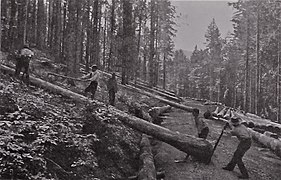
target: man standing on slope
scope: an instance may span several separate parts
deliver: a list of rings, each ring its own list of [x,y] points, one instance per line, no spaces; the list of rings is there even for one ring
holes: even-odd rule
[[[112,73],[112,77],[108,79],[110,80],[107,81],[107,87],[109,95],[109,104],[113,106],[115,105],[115,92],[116,94],[118,89],[117,87],[116,74],[114,73]]]
[[[89,92],[91,92],[91,98],[94,99],[95,93],[97,89],[98,85],[99,75],[100,77],[98,70],[97,65],[93,65],[91,68],[92,70],[93,71],[89,73],[81,78],[82,79],[86,79],[91,82],[88,86],[84,91],[85,95],[86,94]]]
[[[243,176],[238,176],[240,180],[241,179],[248,179],[249,177],[247,170],[242,160],[243,157],[247,150],[248,151],[250,149],[252,141],[252,137],[251,134],[247,128],[240,122],[240,118],[235,117],[231,119],[231,124],[228,123],[225,125],[231,129],[231,133],[232,135],[237,137],[240,142],[231,160],[227,165],[226,167],[223,167],[224,170],[233,171],[233,170],[236,165],[237,164],[242,175]]]

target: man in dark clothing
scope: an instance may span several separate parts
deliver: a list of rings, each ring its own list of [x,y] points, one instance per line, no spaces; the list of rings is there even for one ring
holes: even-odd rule
[[[252,137],[250,132],[244,125],[240,123],[240,118],[237,118],[235,117],[231,119],[231,124],[227,124],[225,125],[231,129],[231,134],[239,139],[240,142],[231,160],[227,165],[226,167],[223,167],[224,170],[233,171],[233,170],[236,165],[237,164],[239,168],[242,175],[243,176],[239,176],[240,179],[248,179],[249,177],[247,170],[242,160],[243,157],[247,150],[249,150],[251,146],[252,141],[251,139]]]
[[[23,73],[22,78],[24,81],[24,75],[27,82],[29,82],[29,65],[30,61],[34,55],[33,51],[27,46],[29,45],[24,45],[24,47],[20,50],[18,52],[16,56],[16,64],[15,77],[19,77],[21,71],[23,68]]]
[[[97,89],[98,85],[99,75],[98,69],[96,65],[93,65],[91,69],[92,69],[92,72],[89,73],[81,78],[82,79],[86,79],[87,81],[91,81],[91,82],[86,88],[84,91],[85,94],[88,94],[86,93],[91,92],[91,98],[94,99],[95,93]]]
[[[113,73],[111,78],[109,79],[107,83],[107,87],[109,95],[109,104],[113,106],[115,105],[115,92],[116,94],[118,89],[117,86],[116,75],[117,74]]]

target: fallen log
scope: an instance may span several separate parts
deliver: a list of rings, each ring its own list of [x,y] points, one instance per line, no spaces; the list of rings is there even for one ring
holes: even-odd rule
[[[141,164],[140,165],[140,169],[138,175],[138,180],[156,180],[156,172],[154,162],[154,160],[151,147],[149,137],[143,133],[140,145],[140,160]]]
[[[167,143],[182,151],[195,157],[199,160],[203,162],[207,162],[208,158],[210,155],[212,150],[212,146],[210,142],[206,140],[192,136],[184,134],[182,134],[178,132],[174,132],[170,130],[157,125],[152,124],[150,123],[134,117],[130,117],[122,112],[118,112],[119,118],[122,122],[135,129],[141,132],[152,136],[157,139]]]
[[[137,88],[142,89],[151,93],[155,93],[160,96],[163,97],[164,97],[169,100],[177,102],[181,102],[182,100],[174,96],[170,96],[170,95],[163,93],[155,89],[149,87],[143,86],[139,84],[129,83],[131,85]]]
[[[222,109],[217,115],[218,117],[223,118],[227,110],[227,108],[226,107]]]
[[[278,156],[281,157],[281,141],[279,140],[266,135],[267,134],[262,134],[251,129],[249,129],[252,135],[253,139],[257,142],[270,149]]]
[[[229,108],[223,117],[224,118],[228,120],[230,119],[232,115],[231,110],[230,108]]]
[[[73,77],[66,76],[51,72],[49,72],[48,71],[47,76],[51,75],[61,77],[67,79],[78,81],[87,82],[90,80],[85,80],[77,78],[73,78]]]
[[[212,151],[212,146],[210,142],[206,140],[189,135],[171,131],[171,130],[150,123],[121,111],[112,106],[108,106],[109,111],[113,114],[116,114],[122,122],[135,129],[139,131],[152,136],[157,139],[167,143],[182,151],[191,155],[197,158],[203,162],[207,162],[208,159]],[[95,100],[90,100],[86,97],[82,95],[78,94],[42,80],[38,78],[35,78],[31,76],[30,81],[36,85],[49,90],[66,96],[78,102],[87,103],[93,103],[102,105],[104,104]],[[13,74],[14,70],[5,66],[1,65],[0,68],[8,73]],[[193,108],[182,106],[188,110],[193,111]]]
[[[191,113],[193,112],[194,108],[187,106],[174,102],[168,100],[157,95],[141,90],[130,85],[119,85],[122,87],[131,91],[137,92],[141,94],[146,95],[148,96],[156,99],[173,107],[181,109]]]
[[[154,107],[150,109],[149,110],[148,112],[151,117],[152,117],[154,125],[155,124],[156,124],[160,125],[162,122],[163,121],[161,117],[162,114],[167,112],[171,110],[171,106],[167,105],[168,106],[158,107]]]

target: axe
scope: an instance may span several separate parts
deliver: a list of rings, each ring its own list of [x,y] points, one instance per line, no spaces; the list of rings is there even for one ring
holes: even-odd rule
[[[211,159],[213,155],[220,140],[224,132],[224,131],[228,125],[228,121],[224,126],[218,139],[216,142],[212,152],[209,159],[207,163],[208,165],[211,161]]]

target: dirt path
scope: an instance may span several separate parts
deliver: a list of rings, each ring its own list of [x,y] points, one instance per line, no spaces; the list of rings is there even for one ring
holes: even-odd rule
[[[227,171],[220,169],[229,162],[238,144],[238,140],[234,137],[231,137],[230,134],[225,133],[222,138],[212,158],[211,164],[207,165],[195,161],[191,158],[185,163],[174,163],[174,159],[184,159],[185,155],[186,154],[165,143],[161,143],[159,146],[161,154],[161,163],[158,163],[159,170],[164,170],[166,176],[165,180],[213,180],[236,180],[240,174],[240,172],[237,165],[233,172]],[[243,159],[246,166],[249,172],[250,178],[254,180],[260,179],[265,180],[267,179],[274,180],[280,179],[281,173],[281,159],[268,150],[261,147],[255,143],[253,143],[252,147],[245,155]],[[196,135],[197,133],[192,115],[181,110],[175,110],[169,114],[169,118],[163,122],[163,126],[171,130],[192,135]],[[208,122],[210,129],[209,135],[207,139],[215,143],[221,132],[223,125],[222,123],[209,120],[205,120]],[[200,112],[205,112],[206,108],[193,100],[187,103],[200,109]]]

